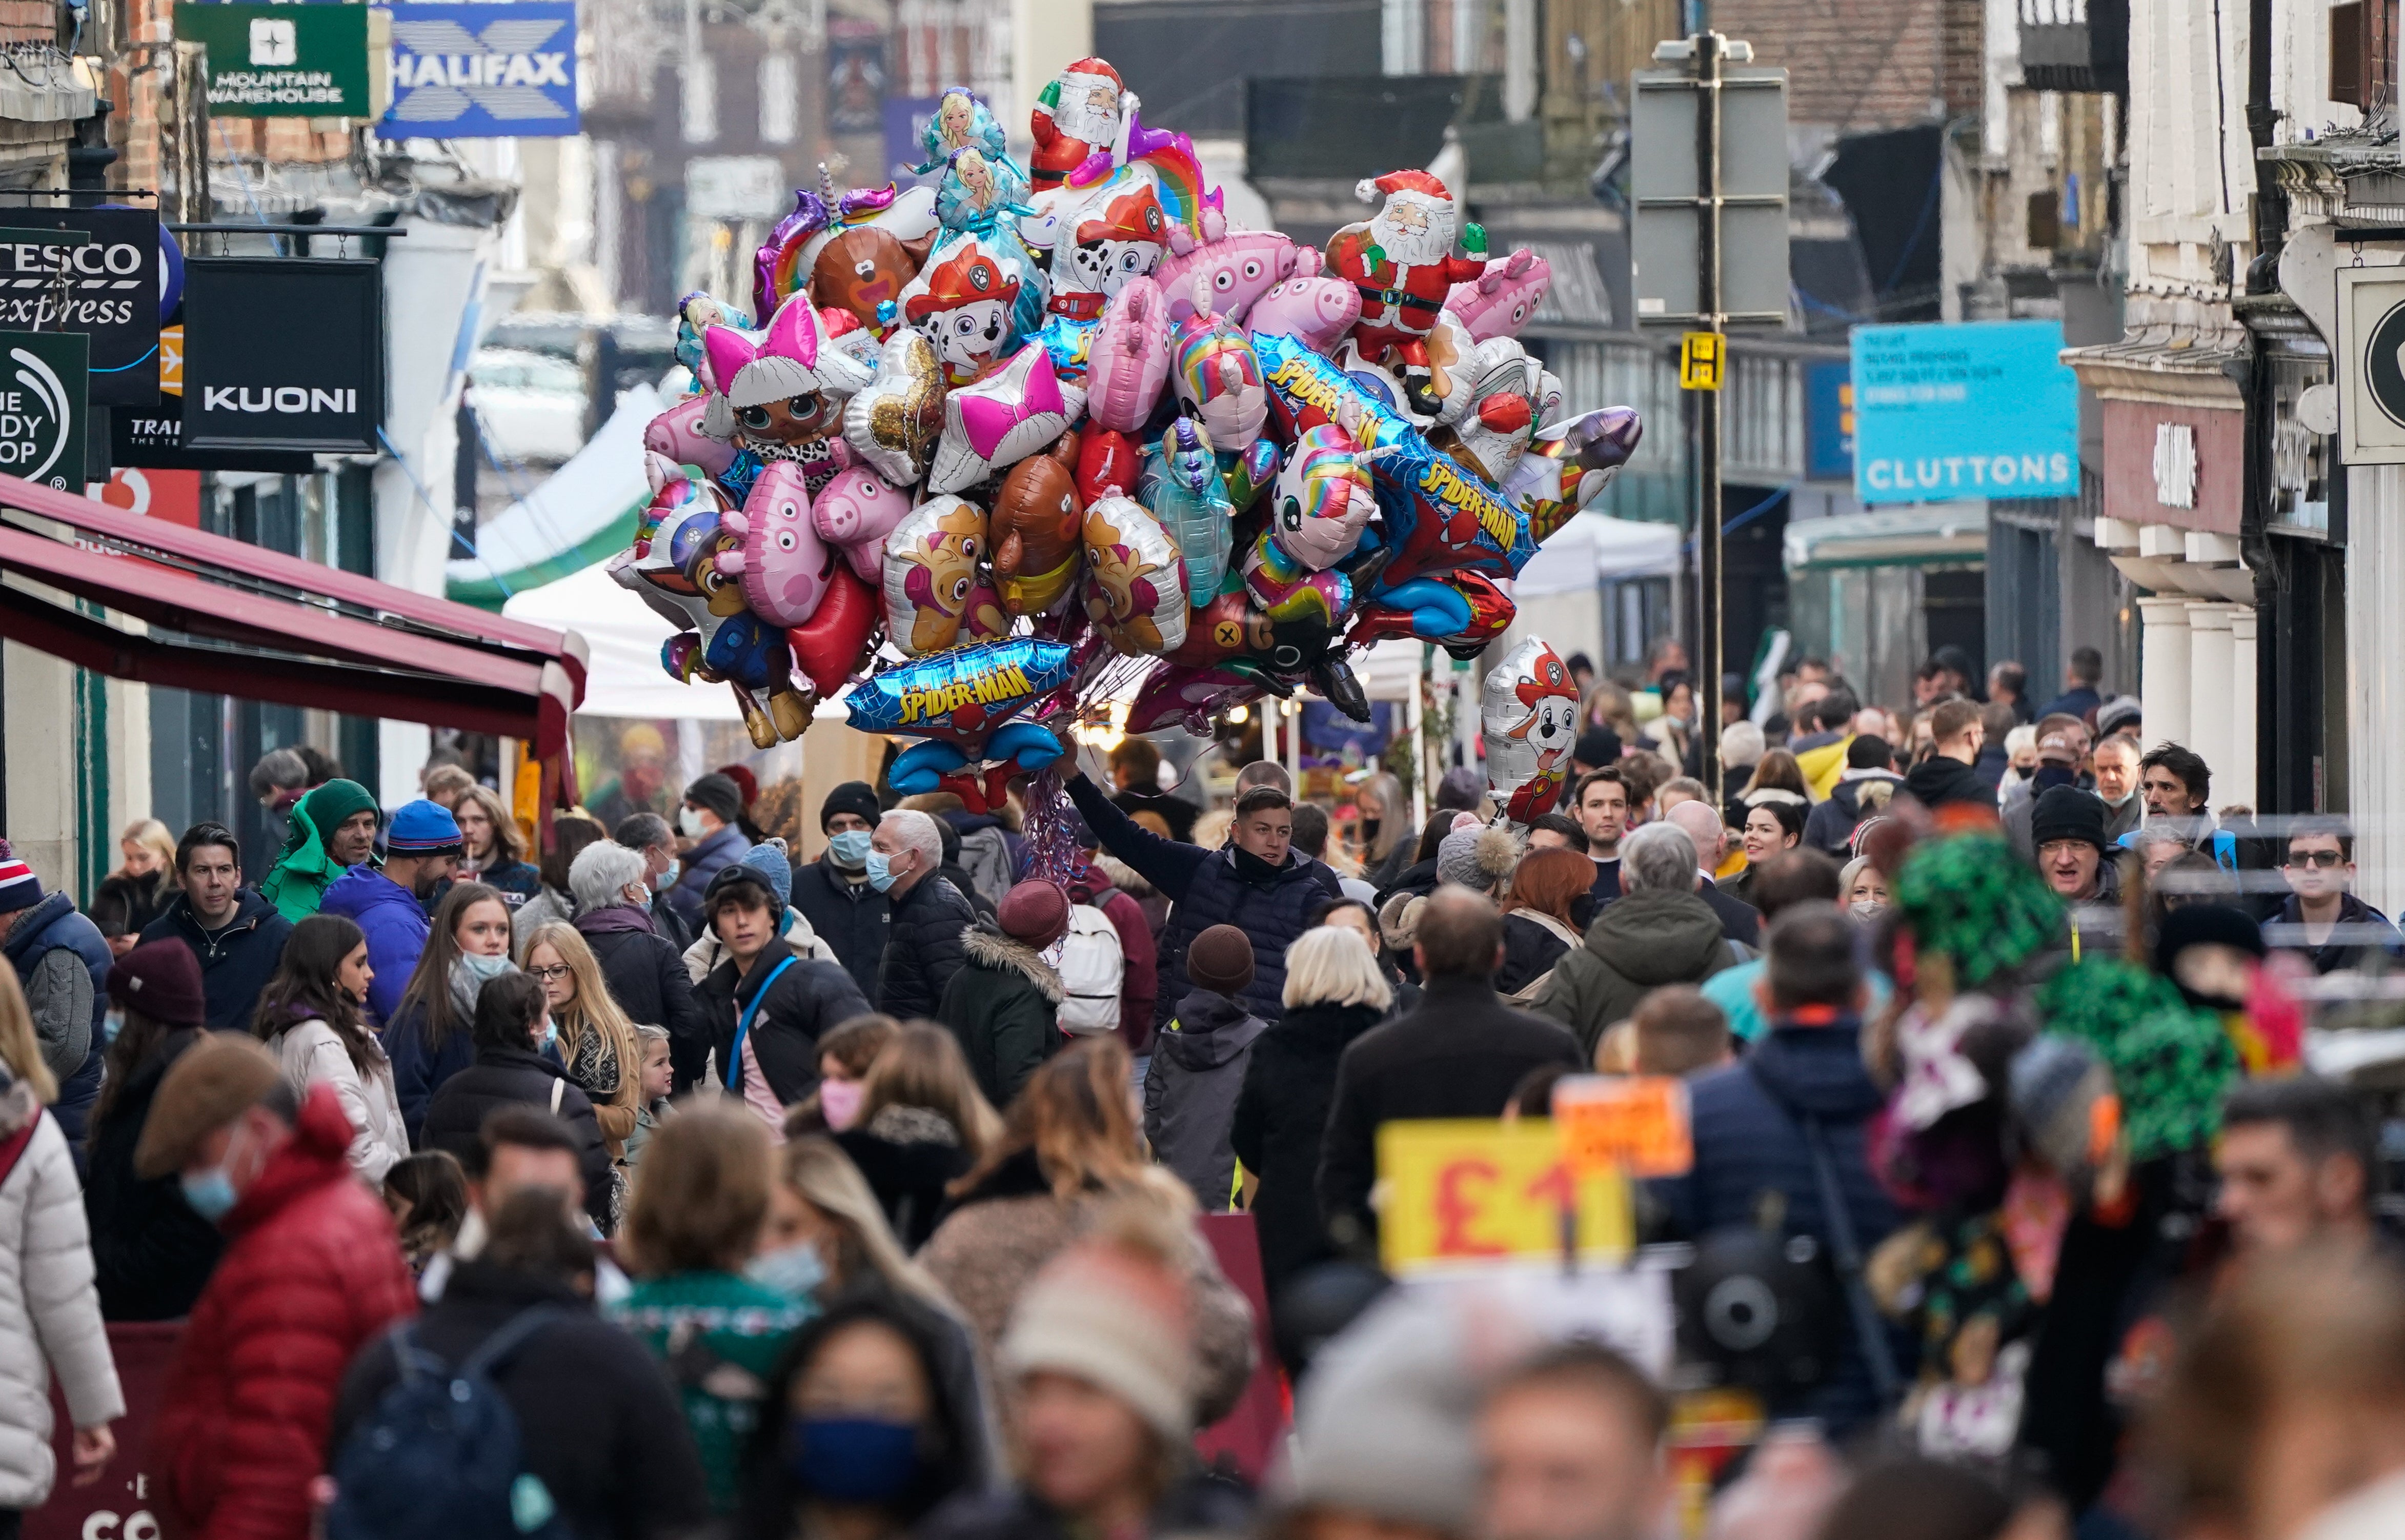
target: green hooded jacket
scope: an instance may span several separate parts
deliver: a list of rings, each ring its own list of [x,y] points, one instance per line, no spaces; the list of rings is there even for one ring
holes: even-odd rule
[[[294,923],[317,912],[326,887],[346,869],[329,854],[322,831],[333,830],[359,812],[378,813],[376,799],[361,784],[346,779],[333,779],[311,791],[293,807],[288,832],[277,861],[259,886],[260,892],[284,917]]]

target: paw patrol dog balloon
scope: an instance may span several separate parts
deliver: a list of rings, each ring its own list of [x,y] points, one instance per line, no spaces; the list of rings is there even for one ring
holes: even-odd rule
[[[938,495],[915,510],[886,539],[883,595],[889,641],[907,657],[938,651],[956,644],[987,550],[985,511],[957,497]]]
[[[965,385],[983,375],[1002,357],[1012,336],[1014,309],[1026,278],[1025,266],[1015,249],[989,237],[972,234],[953,237],[937,247],[924,269],[905,287],[898,310],[905,324],[925,338],[935,353],[947,385]]]
[[[1114,651],[1127,656],[1155,655],[1174,651],[1185,641],[1188,624],[1185,570],[1178,549],[1158,518],[1131,497],[1105,495],[1085,511],[1082,532],[1087,569],[1082,587],[1084,609]]]
[[[1511,821],[1525,826],[1554,808],[1562,794],[1578,726],[1579,695],[1566,666],[1547,643],[1532,637],[1512,649],[1484,680],[1482,701],[1482,725],[1489,783],[1495,801]]]

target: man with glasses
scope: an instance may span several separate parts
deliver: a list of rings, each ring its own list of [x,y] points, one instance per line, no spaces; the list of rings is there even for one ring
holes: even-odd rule
[[[2337,819],[2306,818],[2298,819],[2289,837],[2284,874],[2291,891],[2274,922],[2266,928],[2266,939],[2275,946],[2303,955],[2320,974],[2362,968],[2376,950],[2395,959],[2405,955],[2405,943],[2386,917],[2350,892],[2354,875],[2351,832]]]

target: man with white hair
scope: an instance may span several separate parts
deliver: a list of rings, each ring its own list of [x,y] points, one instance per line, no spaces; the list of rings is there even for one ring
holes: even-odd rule
[[[887,898],[890,907],[886,944],[879,971],[876,1008],[901,1020],[934,1016],[946,986],[964,963],[963,936],[976,921],[976,913],[965,896],[939,873],[944,847],[934,818],[922,812],[897,809],[884,813],[873,834],[866,861],[867,882]]]
[[[1670,984],[1695,984],[1741,959],[1739,951],[1723,934],[1721,917],[1697,891],[1702,882],[1695,840],[1674,820],[1642,825],[1621,845],[1623,897],[1604,909],[1589,928],[1582,945],[1563,955],[1530,1009],[1570,1029],[1589,1060],[1607,1029],[1632,1015],[1647,992]]]
[[[1751,948],[1758,946],[1761,931],[1761,911],[1743,901],[1719,889],[1713,876],[1724,847],[1728,831],[1721,816],[1709,803],[1693,801],[1674,805],[1665,817],[1687,833],[1699,853],[1697,894],[1719,917],[1724,939]]]
[[[598,840],[580,851],[570,869],[570,889],[578,909],[573,924],[596,958],[612,995],[631,1021],[659,1025],[669,1032],[674,1080],[680,1090],[696,1083],[705,1074],[711,1040],[710,1022],[676,943],[661,933],[649,879],[654,867],[647,852],[612,840]]]

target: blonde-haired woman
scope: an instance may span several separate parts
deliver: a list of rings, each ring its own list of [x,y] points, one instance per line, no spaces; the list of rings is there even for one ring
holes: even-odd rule
[[[120,838],[121,866],[101,881],[89,913],[109,944],[112,954],[121,956],[138,943],[140,932],[158,917],[179,888],[175,838],[164,824],[156,819],[140,819],[127,825]]]
[[[458,878],[478,881],[499,891],[513,912],[541,890],[539,870],[523,859],[527,844],[512,813],[499,792],[479,784],[471,784],[462,791],[453,813],[460,830],[463,851],[457,871]]]
[[[1412,803],[1399,777],[1383,771],[1366,777],[1354,791],[1359,835],[1359,855],[1365,879],[1382,892],[1393,887],[1414,860],[1418,834],[1412,822]]]
[[[825,1309],[838,1297],[878,1292],[922,1306],[942,1323],[937,1366],[948,1404],[978,1411],[969,1449],[963,1450],[976,1486],[990,1484],[997,1477],[992,1406],[978,1374],[974,1345],[957,1306],[927,1271],[909,1259],[886,1221],[879,1199],[853,1163],[836,1143],[823,1137],[808,1136],[791,1141],[782,1150],[760,1250],[747,1274],[755,1281],[814,1299]]]
[[[31,1014],[13,971],[0,969],[0,1506],[13,1533],[22,1512],[43,1505],[56,1481],[49,1381],[56,1373],[76,1429],[72,1445],[75,1486],[87,1486],[98,1478],[117,1449],[110,1425],[126,1411],[100,1309],[82,1195],[65,1136],[46,1110],[58,1089],[43,1061]]]
[[[931,1236],[949,1183],[963,1176],[1002,1139],[1002,1120],[980,1092],[956,1039],[949,1029],[922,1021],[900,1027],[870,1064],[860,1084],[860,1103],[852,1119],[833,1136],[835,1142],[858,1169],[903,1245],[915,1250]]]
[[[977,1343],[980,1368],[992,1382],[992,1355],[1024,1288],[1046,1263],[1080,1236],[1114,1200],[1133,1203],[1177,1225],[1188,1243],[1186,1261],[1197,1370],[1195,1426],[1215,1422],[1233,1407],[1252,1369],[1251,1310],[1224,1276],[1195,1225],[1194,1197],[1179,1179],[1146,1159],[1136,1129],[1129,1054],[1115,1035],[1079,1039],[1041,1064],[1009,1108],[1003,1139],[954,1189],[954,1208],[919,1254],[920,1262],[959,1306]]]
[[[552,1020],[557,1031],[557,1051],[571,1081],[587,1094],[613,1163],[624,1157],[626,1138],[634,1131],[642,1104],[640,1085],[641,1055],[635,1026],[617,1004],[584,936],[570,924],[555,921],[539,926],[526,941],[521,967],[542,986]]]
[[[1231,1120],[1231,1142],[1247,1177],[1269,1298],[1275,1300],[1284,1282],[1313,1264],[1334,1255],[1320,1221],[1315,1183],[1322,1133],[1328,1122],[1339,1060],[1347,1045],[1384,1020],[1392,997],[1387,978],[1358,931],[1330,924],[1307,931],[1288,948],[1282,1019],[1256,1042]]]

